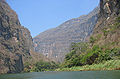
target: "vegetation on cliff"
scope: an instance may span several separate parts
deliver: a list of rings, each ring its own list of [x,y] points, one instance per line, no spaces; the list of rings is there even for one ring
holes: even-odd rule
[[[102,70],[106,69],[104,70],[120,69],[120,36],[119,38],[120,31],[119,33],[120,29],[120,17],[117,17],[115,21],[114,20],[114,24],[104,27],[103,28],[101,31],[101,32],[91,36],[89,40],[89,42],[85,43],[87,42],[82,43],[84,42],[78,43],[73,43],[71,46],[71,52],[69,53],[65,56],[65,60],[64,63],[61,64],[61,70],[69,70],[67,71],[76,70]],[[111,36],[115,35],[115,37],[114,38]],[[77,67],[77,66],[81,66],[82,67]],[[58,70],[60,70],[59,68]]]
[[[90,37],[89,42],[85,42],[73,43],[71,45],[70,53],[68,53],[65,57],[65,61],[59,66],[56,64],[52,62],[53,63],[45,62],[41,61],[34,64],[30,66],[30,64],[25,65],[25,71],[27,72],[31,72],[36,71],[34,72],[45,71],[49,71],[53,70],[60,71],[76,71],[93,70],[119,70],[120,68],[120,39],[119,35],[120,25],[120,17],[117,17],[114,23],[114,24],[104,27],[102,29],[100,33],[93,35]],[[110,38],[115,34],[117,36],[113,38]],[[107,37],[110,36],[112,36],[111,37]],[[58,68],[59,67],[61,68]],[[57,68],[59,69],[56,69]]]
[[[63,62],[65,56],[69,51],[70,44],[73,42],[76,42],[85,41],[85,38],[91,34],[93,30],[94,26],[96,23],[99,10],[99,7],[96,7],[94,10],[87,15],[80,16],[80,17],[69,20],[63,23],[59,26],[55,28],[51,29],[48,30],[42,33],[41,33],[33,39],[35,44],[35,52],[38,52],[48,56],[48,58],[55,58],[53,59],[59,62]]]
[[[101,70],[120,70],[120,60],[107,60],[109,61],[105,61],[101,63],[97,64],[88,65],[80,66],[74,66],[70,68],[59,68],[54,71],[88,71]]]
[[[32,47],[32,38],[28,29],[24,28],[20,23],[17,15],[16,12],[14,12],[6,2],[5,0],[0,0],[0,74],[3,73],[16,73],[20,72],[24,69],[24,65],[23,64],[24,60],[22,59],[29,57],[30,55],[30,51]]]
[[[43,34],[41,37],[37,36],[37,38],[34,38],[35,44],[36,42],[35,49],[36,51],[40,51],[41,48],[47,49],[50,51],[48,51],[42,52],[47,55],[56,59],[56,61],[62,61],[66,51],[66,48],[68,52],[68,50],[69,44],[72,42],[85,41],[85,38],[91,34],[94,27],[94,32],[93,33],[89,39],[89,41],[87,42],[72,43],[71,46],[70,52],[66,55],[63,63],[59,65],[42,55],[35,52],[33,52],[32,39],[30,32],[26,28],[22,27],[18,19],[17,15],[9,6],[5,1],[6,0],[0,0],[0,71],[1,69],[0,74],[3,73],[17,73],[22,71],[29,72],[51,71],[55,70],[58,71],[71,71],[92,70],[120,70],[120,1],[118,0],[101,0],[100,3],[100,13],[98,14],[98,7],[97,9],[96,9],[92,12],[88,15],[84,16],[82,16],[82,19],[84,18],[85,20],[81,20],[81,17],[66,22],[57,28],[56,29],[52,29],[50,33]],[[42,44],[44,43],[45,45],[38,45],[39,43]],[[97,19],[97,14],[98,16],[99,15],[98,22]],[[55,51],[51,50],[53,47]],[[95,24],[96,24],[95,29],[94,26]],[[69,31],[68,28],[68,27],[65,26],[69,26]],[[81,34],[85,34],[83,35],[81,37]],[[39,42],[39,39],[43,39],[41,40]],[[51,52],[49,55],[47,53]],[[90,14],[92,13],[92,17]],[[80,22],[83,21],[82,23]],[[74,27],[76,26],[77,28]],[[65,36],[70,36],[68,37]],[[41,47],[40,49],[39,46]]]

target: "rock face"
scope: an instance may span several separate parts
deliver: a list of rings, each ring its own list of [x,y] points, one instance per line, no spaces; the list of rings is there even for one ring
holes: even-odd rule
[[[99,38],[95,41],[94,45],[107,46],[107,48],[111,49],[114,48],[119,48],[120,46],[120,0],[100,0],[100,12],[98,16],[98,20],[96,25],[94,29],[93,35],[92,36],[93,38],[97,38],[99,35]]]
[[[102,17],[106,18],[112,16],[118,15],[120,12],[119,8],[120,10],[120,1],[118,0],[101,0],[100,3],[100,18],[104,18]]]
[[[67,21],[59,26],[55,28],[48,30],[42,33],[41,33],[33,39],[34,41],[34,50],[37,52],[41,53],[45,55],[49,58],[53,58],[57,61],[59,62],[63,61],[65,55],[69,52],[69,48],[72,42],[76,42],[85,41],[85,38],[91,34],[93,30],[94,26],[96,23],[97,19],[97,15],[99,11],[99,7],[95,8],[92,12],[87,15],[80,16],[79,18],[75,18],[68,21]]]
[[[100,0],[100,12],[98,16],[98,19],[95,29],[96,32],[98,27],[98,31],[101,27],[102,29],[102,26],[104,26],[108,24],[110,25],[111,24],[115,22],[113,22],[116,17],[118,17],[118,16],[120,12],[120,1],[118,0]]]
[[[24,67],[23,63],[25,58],[30,56],[30,51],[32,48],[32,38],[29,31],[26,28],[22,27],[15,12],[13,11],[5,1],[6,0],[0,0],[0,73],[15,73],[20,72],[22,71]]]

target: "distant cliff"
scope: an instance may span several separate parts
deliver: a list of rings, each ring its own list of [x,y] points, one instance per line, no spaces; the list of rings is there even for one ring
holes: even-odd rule
[[[49,58],[53,58],[58,61],[60,62],[63,61],[64,57],[69,51],[70,46],[72,42],[76,42],[85,41],[85,38],[91,34],[93,30],[95,23],[96,25],[97,19],[97,15],[99,11],[99,8],[98,7],[96,8],[91,12],[87,15],[80,16],[79,18],[76,18],[69,20],[57,27],[46,31],[41,33],[33,39],[34,41],[34,50],[37,52],[41,53],[45,55]]]
[[[23,61],[25,58],[30,56],[30,51],[32,48],[32,38],[28,29],[27,29],[22,26],[21,25],[16,14],[9,6],[5,1],[6,0],[0,0],[0,73],[14,73],[21,72],[24,68]]]
[[[76,65],[77,66],[83,66],[83,68],[83,69],[85,68],[87,70],[120,70],[120,62],[117,61],[120,61],[120,0],[100,0],[100,12],[98,14],[98,20],[93,31],[93,35],[92,33],[89,37],[89,39],[87,42],[73,43],[73,45],[71,47],[71,51],[65,57],[65,61],[64,61],[62,66],[65,67],[74,67],[74,68],[70,68],[70,70],[72,69],[82,69],[82,68],[75,68]],[[94,64],[98,64],[98,66],[96,65]],[[87,66],[85,66],[83,65],[87,65]],[[107,63],[104,62],[106,61]],[[69,69],[67,69],[68,70],[69,72]],[[89,66],[93,66],[91,67]]]

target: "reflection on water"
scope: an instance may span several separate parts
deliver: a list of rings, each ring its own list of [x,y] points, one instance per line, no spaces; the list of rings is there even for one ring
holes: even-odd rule
[[[78,71],[80,72],[77,71],[75,72],[38,72],[28,73],[14,74],[10,74],[0,75],[0,79],[120,79],[120,71]]]

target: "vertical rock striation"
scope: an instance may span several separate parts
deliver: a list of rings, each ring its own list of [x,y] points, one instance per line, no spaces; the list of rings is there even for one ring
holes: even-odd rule
[[[114,23],[115,18],[119,16],[120,10],[120,1],[118,0],[100,0],[100,12],[98,16],[98,20],[96,26],[95,25],[95,30],[96,32],[98,27],[98,30],[106,25],[108,25],[109,23],[109,25],[113,23]]]
[[[114,48],[119,48],[120,46],[120,0],[100,0],[100,13],[98,15],[98,20],[94,29],[94,31],[92,37],[95,38],[99,37],[100,38],[95,41],[94,45],[107,46],[107,48],[111,49]]]
[[[26,28],[22,27],[15,12],[13,11],[5,1],[6,0],[0,0],[0,73],[15,73],[20,72],[22,71],[24,67],[23,62],[24,62],[23,59],[26,59],[24,58],[30,56],[30,51],[32,48],[32,38],[29,31]]]
[[[34,48],[36,52],[38,52],[42,53],[48,57],[48,58],[52,58],[60,62],[63,61],[65,55],[69,52],[69,48],[72,42],[76,42],[85,41],[85,38],[89,36],[92,32],[95,24],[96,24],[97,19],[97,15],[99,11],[99,8],[98,7],[96,8],[91,12],[87,15],[80,16],[79,18],[75,18],[68,21],[67,21],[59,26],[53,29],[48,30],[42,33],[41,33],[33,39],[34,41],[35,46]]]

